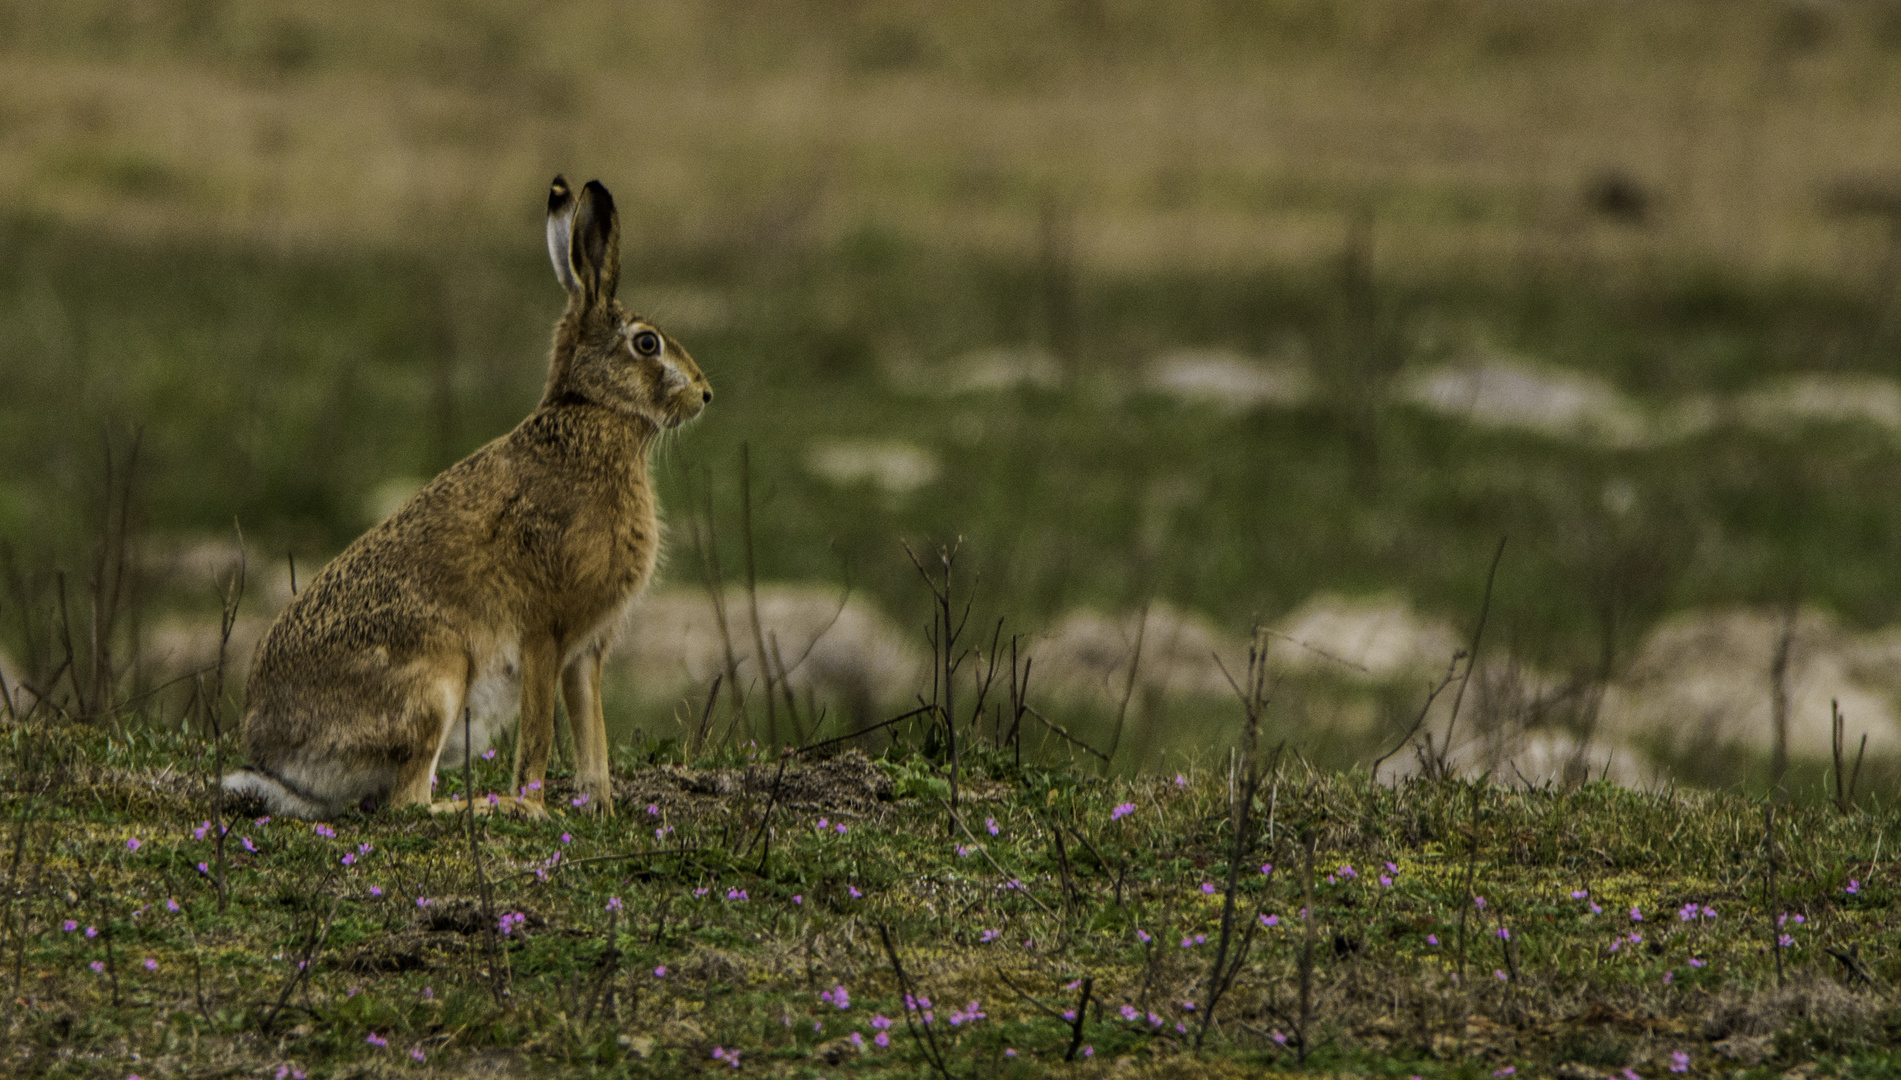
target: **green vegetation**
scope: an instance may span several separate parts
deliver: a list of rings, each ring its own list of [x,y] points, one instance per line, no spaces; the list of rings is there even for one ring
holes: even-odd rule
[[[572,812],[543,823],[479,816],[472,860],[467,815],[356,814],[327,826],[234,816],[220,856],[208,739],[39,723],[6,725],[4,979],[6,1032],[0,1072],[19,1076],[364,1075],[536,1074],[551,1069],[600,1075],[925,1076],[934,1068],[905,1023],[900,983],[879,935],[886,931],[916,995],[931,999],[932,1033],[950,1076],[1110,1075],[1127,1059],[1148,1075],[1222,1077],[1259,1071],[1443,1077],[1518,1075],[1745,1075],[1890,1075],[1898,1015],[1893,810],[1784,809],[1766,845],[1761,805],[1718,794],[1642,795],[1604,785],[1526,792],[1456,782],[1374,785],[1361,774],[1318,774],[1288,757],[1262,776],[1234,874],[1235,831],[1224,769],[1114,782],[1012,763],[1010,751],[966,747],[955,814],[944,769],[910,753],[778,763],[729,753],[691,767],[624,758],[614,820]],[[1235,908],[1225,952],[1234,978],[1202,1034],[1231,875]],[[508,781],[499,763],[474,762],[477,796]],[[462,770],[450,769],[437,793],[460,798]],[[1309,1004],[1301,1011],[1302,954],[1309,958]],[[549,801],[570,802],[558,775]]]

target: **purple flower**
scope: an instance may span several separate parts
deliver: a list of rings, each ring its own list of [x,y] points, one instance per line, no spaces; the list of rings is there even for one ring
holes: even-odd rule
[[[1502,940],[1510,940],[1511,934],[1508,928],[1502,926],[1497,929],[1497,936]]]
[[[1131,802],[1125,802],[1115,806],[1112,810],[1111,815],[1111,820],[1115,821],[1131,814],[1135,811],[1135,804]]]
[[[589,800],[589,796],[586,792],[576,796],[571,799],[571,806],[578,808],[586,805]]]
[[[893,1021],[879,1014],[875,1014],[870,1020],[870,1024],[875,1030],[882,1031],[892,1026]]]
[[[142,842],[138,837],[133,837],[126,840],[126,847],[129,852],[136,852],[142,846]]]
[[[889,1046],[889,1037],[887,1033],[880,1031],[874,1036],[873,1041],[876,1045],[882,1048]]]
[[[1674,972],[1667,971],[1662,974],[1661,980],[1663,983],[1668,984],[1672,983],[1674,979]]]
[[[312,827],[316,835],[327,838],[335,838],[336,834],[333,828],[324,824],[320,823]]]
[[[855,886],[849,885],[848,886],[849,895],[855,899],[862,898],[863,894]]]
[[[1643,916],[1639,908],[1634,906],[1629,909],[1629,917],[1632,922],[1643,922]]]
[[[1778,936],[1778,946],[1785,948],[1791,947],[1793,943],[1793,938],[1785,933]]]
[[[388,1044],[387,1039],[371,1031],[366,1038],[367,1044],[380,1048],[386,1048]]]
[[[1482,896],[1474,896],[1474,906],[1478,910],[1484,910],[1487,905],[1486,899]]]
[[[255,854],[257,849],[249,837],[241,837],[241,844],[246,851]]]
[[[341,858],[341,864],[347,866],[352,865],[356,859],[356,855],[352,852],[346,852]]]
[[[802,906],[803,902],[802,894],[795,894],[792,898],[792,902],[796,905]]]
[[[726,895],[726,899],[730,901],[741,901],[749,899],[747,892],[736,888],[731,888]]]
[[[90,939],[98,936],[98,932],[95,926],[88,925],[85,929],[84,936]]]
[[[655,978],[664,978],[667,973],[667,967],[664,965],[658,965],[653,970],[653,974]]]
[[[611,896],[606,903],[605,910],[612,912],[617,912],[622,910],[623,906],[621,898],[617,896]]]
[[[1288,1037],[1277,1030],[1270,1032],[1270,1038],[1278,1045],[1284,1046],[1288,1042]]]
[[[1570,896],[1573,899],[1585,899],[1588,895],[1588,890],[1581,889],[1571,891]]]
[[[1267,928],[1271,928],[1278,925],[1279,921],[1278,915],[1270,914],[1260,914],[1259,921],[1262,926]]]
[[[174,913],[179,912],[181,909],[175,898],[168,898],[165,905],[167,910]]]
[[[986,929],[981,932],[980,943],[988,943],[994,940],[999,936],[1000,932],[994,929]]]
[[[1680,1073],[1688,1071],[1690,1059],[1688,1053],[1681,1051],[1673,1051],[1671,1055],[1672,1063],[1669,1070],[1673,1073]]]
[[[1205,895],[1211,895],[1215,893],[1216,889],[1215,885],[1211,882],[1204,881],[1200,886],[1201,892]]]
[[[1435,934],[1428,934],[1426,940],[1427,944],[1430,946],[1436,947],[1440,944]]]
[[[1264,876],[1270,876],[1273,872],[1274,869],[1271,863],[1264,863],[1260,869],[1260,873]]]
[[[156,971],[159,965],[155,958],[151,957],[147,957],[143,962],[145,969],[149,971]]]
[[[1152,936],[1138,927],[1134,933],[1139,941],[1146,944],[1152,941]]]
[[[848,1010],[850,1006],[850,998],[847,989],[842,984],[838,984],[830,991],[822,992],[820,996],[821,1000],[833,1005],[840,1010]]]
[[[1184,774],[1178,773],[1174,779],[1175,785],[1179,788],[1185,788],[1188,782]]]
[[[78,929],[77,921],[68,919],[62,925],[63,931],[71,932]]]
[[[1706,962],[1697,957],[1692,957],[1687,961],[1692,968],[1702,968]]]
[[[986,818],[985,826],[990,835],[995,836],[999,834],[1000,830],[994,818]]]
[[[1380,886],[1384,888],[1390,888],[1393,884],[1393,880],[1389,875],[1381,874],[1378,879]]]
[[[419,1063],[426,1061],[426,1054],[420,1046],[416,1046],[411,1049],[409,1056],[415,1061]]]
[[[848,827],[845,823],[841,822],[834,825],[834,830],[837,835],[846,835],[848,831]]]
[[[1494,973],[1495,977],[1500,981],[1508,981],[1508,976],[1501,970],[1495,968]]]
[[[96,974],[103,974],[105,970],[105,964],[101,961],[94,960],[89,965],[90,969]]]
[[[378,886],[372,885],[369,890],[372,897],[381,897],[383,894],[383,890]]]
[[[488,761],[493,760],[497,753],[495,749],[492,748],[487,750],[480,755],[483,760]]]
[[[432,904],[429,898],[419,896],[415,898],[415,903],[418,908],[427,908]]]
[[[1491,1075],[1495,1078],[1500,1078],[1514,1075],[1516,1071],[1515,1066],[1508,1065],[1493,1071]]]
[[[1120,1014],[1124,1020],[1132,1022],[1138,1020],[1140,1015],[1139,1011],[1130,1005],[1126,1004],[1120,1008]]]
[[[1076,1014],[1075,1010],[1071,1009],[1069,1010],[1065,1010],[1062,1015],[1063,1019],[1073,1022],[1076,1018]]]
[[[196,868],[201,874],[209,876],[208,865],[204,862],[200,862],[196,864]]]
[[[572,838],[571,834],[567,832],[562,832],[560,839],[561,843],[565,845],[572,843]]]

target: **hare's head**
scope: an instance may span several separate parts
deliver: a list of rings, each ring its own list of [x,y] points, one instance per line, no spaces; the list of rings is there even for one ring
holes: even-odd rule
[[[695,418],[713,397],[709,384],[691,357],[675,340],[641,317],[628,311],[615,297],[620,269],[620,230],[612,195],[597,181],[589,181],[577,196],[559,175],[552,183],[548,204],[547,241],[556,276],[569,293],[568,305],[557,331],[555,355],[543,401],[580,400],[602,405],[645,420],[663,431]]]

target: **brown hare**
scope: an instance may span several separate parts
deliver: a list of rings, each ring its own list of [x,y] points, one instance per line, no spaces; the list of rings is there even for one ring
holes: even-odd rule
[[[546,386],[538,407],[513,430],[448,469],[324,568],[278,617],[260,643],[250,674],[241,738],[249,765],[224,778],[226,789],[260,798],[275,814],[324,819],[361,805],[428,805],[436,769],[481,750],[519,713],[520,728],[510,809],[545,815],[542,786],[553,736],[557,684],[566,702],[586,810],[613,813],[600,685],[602,657],[620,620],[653,576],[662,536],[647,458],[660,434],[698,416],[713,396],[709,384],[681,345],[617,302],[620,233],[613,199],[595,180],[576,194],[557,176],[548,203],[547,240],[556,275],[569,295],[556,329]]]

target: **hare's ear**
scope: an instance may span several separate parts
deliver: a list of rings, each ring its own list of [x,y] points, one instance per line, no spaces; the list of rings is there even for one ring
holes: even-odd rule
[[[569,251],[571,224],[576,204],[574,195],[563,175],[557,175],[552,182],[548,199],[546,234],[549,255],[557,278],[566,290],[573,294],[579,288],[570,264]]]
[[[617,213],[611,194],[596,180],[591,180],[583,188],[578,198],[571,225],[568,258],[572,273],[585,303],[591,306],[611,300],[616,293],[620,268],[620,238]]]

